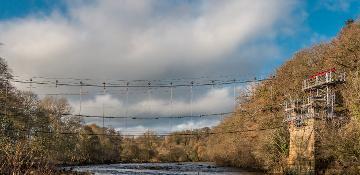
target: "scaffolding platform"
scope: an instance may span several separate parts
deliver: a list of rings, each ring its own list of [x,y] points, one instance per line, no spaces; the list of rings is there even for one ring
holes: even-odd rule
[[[309,91],[321,88],[325,86],[327,86],[345,82],[345,78],[346,74],[344,72],[342,73],[337,73],[335,68],[329,70],[317,73],[309,78],[304,80],[302,90],[305,91]]]

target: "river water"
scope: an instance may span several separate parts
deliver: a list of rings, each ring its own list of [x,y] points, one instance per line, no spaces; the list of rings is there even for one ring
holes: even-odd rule
[[[225,167],[216,166],[212,163],[196,163],[190,162],[188,163],[142,163],[120,164],[99,165],[77,166],[69,167],[65,167],[65,169],[70,170],[81,172],[89,172],[96,175],[249,175],[262,174],[260,173],[244,171],[240,169]]]

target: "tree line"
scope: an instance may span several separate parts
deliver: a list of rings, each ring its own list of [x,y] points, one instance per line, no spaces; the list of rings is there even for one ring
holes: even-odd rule
[[[56,167],[60,165],[74,165],[89,164],[131,162],[169,162],[200,161],[205,148],[204,142],[208,137],[209,128],[198,129],[200,130],[178,132],[168,136],[158,136],[153,132],[149,131],[137,137],[131,137],[125,136],[112,128],[103,128],[93,124],[85,124],[82,118],[78,116],[64,116],[63,114],[71,112],[71,107],[65,98],[46,97],[40,100],[34,93],[21,91],[12,86],[10,82],[12,78],[11,72],[7,65],[5,59],[0,59],[0,90],[1,95],[0,102],[1,106],[0,129],[0,174],[50,174],[59,172]]]

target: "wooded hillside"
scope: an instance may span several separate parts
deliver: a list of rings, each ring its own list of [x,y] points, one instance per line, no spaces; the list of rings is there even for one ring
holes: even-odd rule
[[[260,131],[245,132],[238,134],[226,134],[210,136],[209,143],[207,148],[210,159],[222,164],[234,166],[262,169],[267,171],[286,172],[291,172],[287,168],[287,160],[289,148],[289,134],[287,130],[287,124],[283,122],[284,118],[284,109],[283,104],[286,99],[304,97],[305,95],[302,89],[302,84],[304,79],[318,72],[335,68],[339,71],[346,72],[346,84],[340,87],[337,102],[339,104],[336,110],[339,118],[331,122],[327,122],[322,125],[325,127],[320,127],[317,133],[320,139],[316,152],[316,162],[317,168],[322,169],[329,174],[334,173],[339,174],[360,173],[360,78],[359,74],[360,66],[360,24],[357,22],[349,22],[342,30],[337,37],[328,43],[321,43],[310,48],[304,49],[294,54],[294,57],[278,68],[271,80],[267,81],[256,86],[252,89],[252,93],[250,97],[239,97],[241,102],[239,107],[235,115],[227,119],[214,129],[215,131],[238,130],[258,130]]]

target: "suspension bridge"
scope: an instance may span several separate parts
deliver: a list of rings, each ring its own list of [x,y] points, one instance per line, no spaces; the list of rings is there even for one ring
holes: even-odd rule
[[[103,128],[111,128],[114,122],[121,124],[121,127],[113,128],[123,134],[120,136],[139,136],[151,129],[147,128],[141,131],[137,130],[128,130],[133,126],[140,125],[146,128],[146,123],[163,123],[168,122],[167,130],[153,131],[159,136],[166,136],[176,134],[175,131],[182,131],[172,129],[176,123],[183,122],[187,122],[192,123],[196,120],[210,120],[220,121],[225,117],[234,115],[237,107],[237,99],[239,89],[255,83],[272,80],[269,78],[253,78],[244,80],[223,76],[218,79],[212,79],[208,77],[190,78],[181,78],[162,80],[114,80],[108,79],[105,81],[100,81],[95,79],[67,77],[49,77],[39,76],[28,78],[15,76],[7,81],[9,81],[16,86],[22,86],[24,91],[29,91],[43,97],[50,96],[57,98],[69,97],[76,100],[73,96],[78,96],[76,109],[77,113],[63,113],[62,117],[76,117],[82,119],[84,124],[95,123]],[[213,90],[219,88],[227,88],[229,92],[232,91],[232,100],[233,106],[228,108],[233,110],[217,112],[201,111],[194,111],[194,96],[201,96],[195,93],[203,93],[207,90]],[[163,99],[167,99],[167,104],[163,107],[168,108],[165,113],[160,114],[152,110],[152,103],[145,104],[147,109],[147,114],[129,111],[130,102],[132,98],[138,98],[135,100],[146,100],[149,102],[156,98],[152,95],[156,93]],[[84,105],[84,101],[95,96],[107,96],[105,95],[115,96],[125,103],[121,106],[107,106],[105,102],[97,106],[88,106]],[[182,109],[184,112],[173,111],[177,104],[174,102],[176,94],[183,98],[189,105]],[[207,134],[250,132],[254,130],[233,130],[235,131],[217,132],[211,132]],[[83,112],[85,107],[99,109],[96,114]],[[108,115],[107,108],[115,108],[111,111],[116,111],[116,114]],[[201,128],[194,125],[186,129],[190,131]],[[63,132],[59,134],[81,134],[72,132]],[[181,133],[181,135],[191,135],[194,133]],[[92,135],[103,135],[112,136],[106,133]],[[43,131],[34,131],[41,133],[50,133]],[[265,130],[274,128],[264,128]]]

